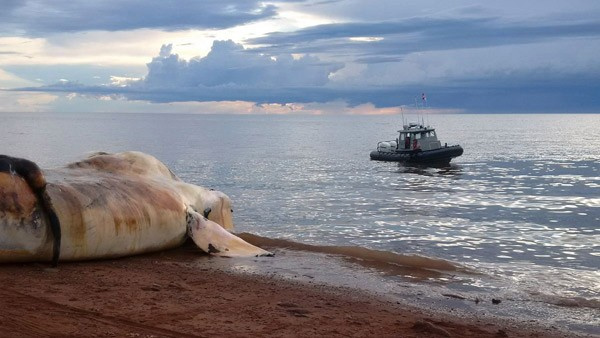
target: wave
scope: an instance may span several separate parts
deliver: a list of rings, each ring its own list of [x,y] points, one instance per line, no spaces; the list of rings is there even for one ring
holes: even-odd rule
[[[259,247],[278,248],[336,255],[365,267],[379,270],[387,274],[394,275],[408,275],[415,278],[423,278],[438,277],[444,273],[452,272],[469,273],[474,273],[473,271],[463,266],[441,259],[415,255],[403,255],[392,252],[365,248],[356,246],[328,246],[304,244],[288,240],[264,237],[248,233],[241,233],[237,235],[246,241]]]

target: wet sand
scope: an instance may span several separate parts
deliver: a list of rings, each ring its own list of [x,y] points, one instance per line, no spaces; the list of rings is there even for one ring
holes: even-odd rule
[[[460,318],[445,314],[432,314],[356,290],[283,280],[271,275],[267,276],[229,273],[213,267],[193,268],[188,262],[196,260],[200,254],[196,248],[187,245],[181,248],[164,252],[120,259],[60,264],[58,268],[51,268],[46,264],[9,264],[0,266],[0,337],[84,336],[145,337],[301,337],[309,336],[346,337],[559,337],[570,336],[555,329],[536,326],[530,323],[501,320],[494,321]],[[227,259],[204,257],[208,259]]]

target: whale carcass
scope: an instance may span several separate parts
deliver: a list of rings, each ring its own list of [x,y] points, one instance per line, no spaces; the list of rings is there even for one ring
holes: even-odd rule
[[[231,233],[233,225],[231,201],[224,193],[184,182],[180,179],[166,166],[153,156],[139,152],[125,152],[115,154],[99,153],[61,168],[41,170],[35,163],[23,159],[0,155],[0,262],[53,262],[108,258],[125,256],[167,249],[179,246],[189,237],[204,251],[212,255],[227,256],[253,256],[272,255],[268,252],[248,243]]]

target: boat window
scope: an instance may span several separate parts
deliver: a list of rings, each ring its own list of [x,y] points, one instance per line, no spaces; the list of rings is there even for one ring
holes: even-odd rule
[[[416,139],[420,139],[421,138],[421,134],[420,133],[416,133],[415,136]]]
[[[405,134],[400,134],[400,140],[404,140],[405,138]]]
[[[432,137],[435,136],[435,131],[431,131],[431,135]]]

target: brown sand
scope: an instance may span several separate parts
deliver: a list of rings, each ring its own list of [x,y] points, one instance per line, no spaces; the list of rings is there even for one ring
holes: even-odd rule
[[[54,270],[46,264],[13,264],[0,266],[0,337],[86,336],[151,337],[306,337],[314,336],[377,337],[560,337],[565,335],[551,328],[532,327],[525,323],[493,322],[461,319],[439,314],[431,316],[420,311],[354,290],[280,280],[275,277],[253,276],[228,273],[214,268],[190,268],[188,262],[199,258],[197,250],[185,247],[161,253],[111,260],[61,264]]]

